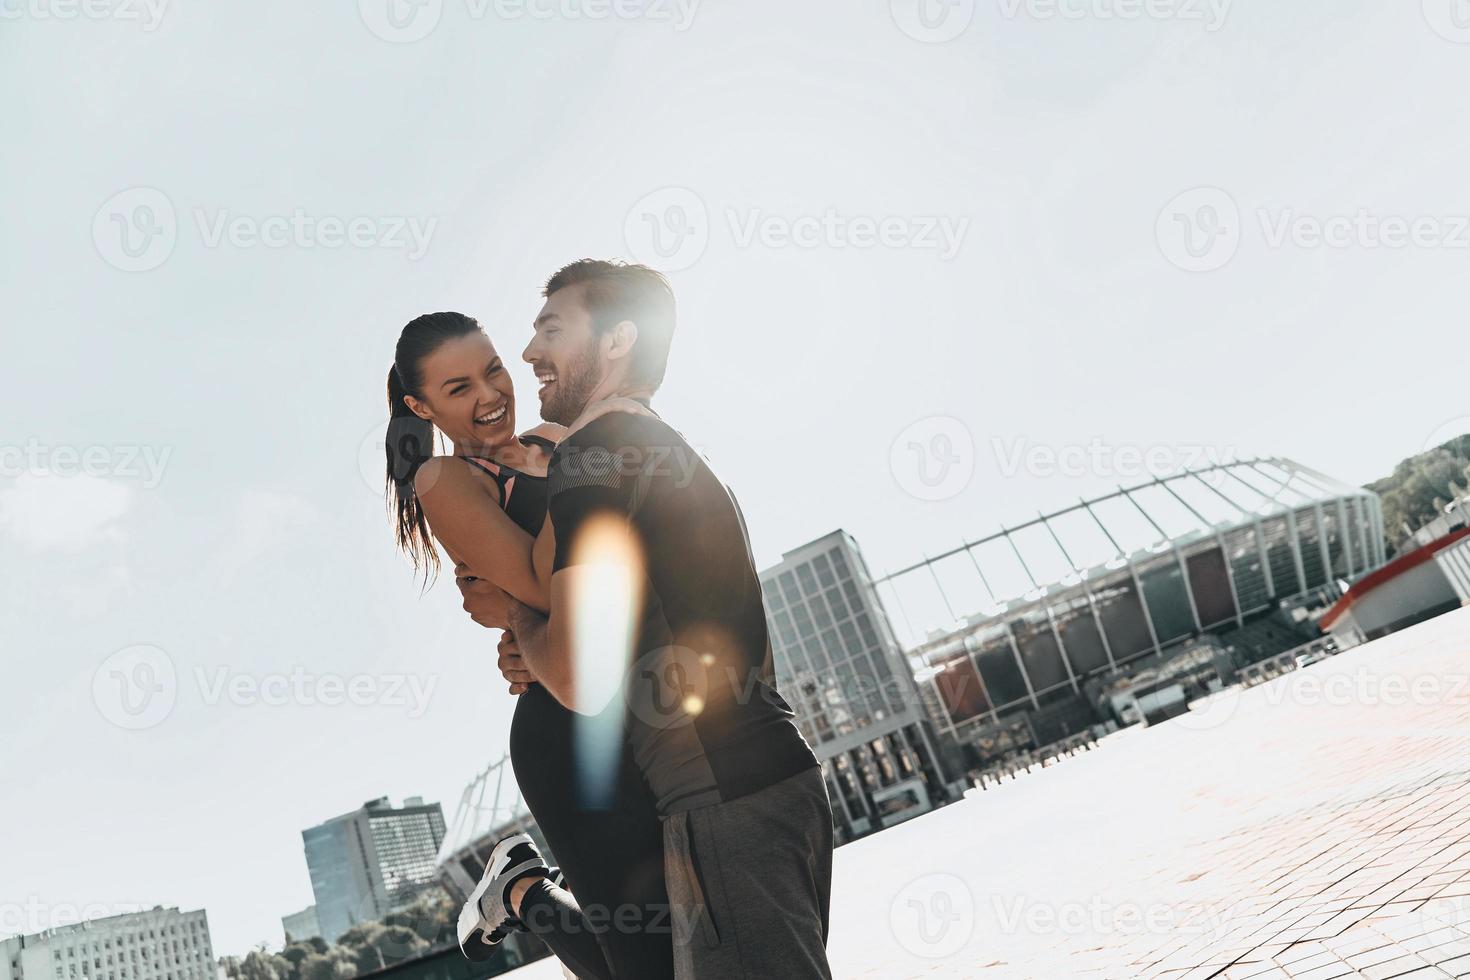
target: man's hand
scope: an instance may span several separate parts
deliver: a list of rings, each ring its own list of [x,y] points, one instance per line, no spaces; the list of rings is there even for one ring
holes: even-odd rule
[[[498,644],[498,660],[497,665],[504,678],[510,683],[509,692],[513,695],[519,695],[526,692],[530,683],[534,682],[535,678],[528,668],[511,632],[505,631]]]
[[[457,577],[456,581],[463,597],[463,607],[474,621],[487,628],[506,629],[510,623],[511,609],[518,604],[514,598],[485,579],[470,577]]]

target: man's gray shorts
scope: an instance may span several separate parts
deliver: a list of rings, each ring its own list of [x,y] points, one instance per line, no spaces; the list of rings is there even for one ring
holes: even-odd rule
[[[701,980],[831,978],[825,947],[828,929],[833,845],[832,816],[822,769],[815,767],[749,796],[671,815],[663,820],[665,874],[674,927],[674,973],[679,980]]]

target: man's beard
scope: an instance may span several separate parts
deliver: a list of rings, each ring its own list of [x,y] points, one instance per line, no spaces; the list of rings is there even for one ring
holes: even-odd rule
[[[542,416],[545,421],[568,426],[577,419],[585,409],[599,381],[596,356],[598,344],[593,340],[581,351],[566,369],[558,369],[553,392],[543,406]]]

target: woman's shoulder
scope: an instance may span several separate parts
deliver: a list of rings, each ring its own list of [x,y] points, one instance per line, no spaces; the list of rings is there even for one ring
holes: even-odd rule
[[[435,455],[424,461],[415,474],[414,481],[415,492],[421,499],[456,493],[474,492],[483,493],[494,487],[498,496],[498,489],[492,480],[477,479],[473,471],[479,467],[469,459],[455,455]]]

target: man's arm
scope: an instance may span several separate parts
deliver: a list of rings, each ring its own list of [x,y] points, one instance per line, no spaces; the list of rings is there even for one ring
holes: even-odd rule
[[[618,588],[618,580],[628,580],[627,570],[602,566],[572,566],[554,574],[551,583],[551,615],[545,616],[484,580],[461,582],[465,610],[482,626],[508,630],[513,636],[513,650],[502,640],[499,663],[502,674],[513,684],[512,693],[520,693],[515,686],[536,680],[567,709],[590,715],[599,713],[619,691],[628,658],[627,640],[632,636],[638,607],[631,589]],[[585,620],[590,628],[578,632],[578,623]]]

